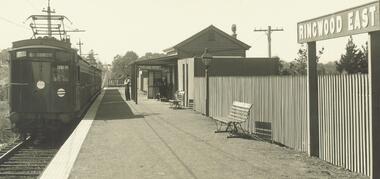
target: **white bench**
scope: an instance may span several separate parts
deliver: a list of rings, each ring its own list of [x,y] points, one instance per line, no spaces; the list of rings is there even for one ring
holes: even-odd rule
[[[229,132],[237,134],[238,132],[238,128],[243,129],[241,125],[241,123],[242,123],[248,120],[250,116],[250,111],[252,107],[252,104],[240,102],[238,101],[234,101],[232,105],[228,116],[224,117],[212,117],[215,119],[217,130],[215,131],[216,133],[221,132]],[[224,124],[226,126],[225,130],[221,130]]]
[[[173,100],[168,100],[170,101],[172,105],[170,106],[174,109],[178,109],[182,108],[183,105],[182,105],[185,92],[183,91],[177,91],[175,94],[175,99]]]

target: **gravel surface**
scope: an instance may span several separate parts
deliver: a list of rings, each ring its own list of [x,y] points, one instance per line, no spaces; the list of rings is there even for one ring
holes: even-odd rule
[[[259,141],[239,138],[227,139],[224,133],[214,133],[215,125],[213,121],[191,110],[174,110],[169,108],[169,104],[151,100],[141,100],[139,104],[135,106],[132,102],[125,103],[118,90],[107,90],[99,109],[97,116],[83,145],[81,151],[73,168],[70,178],[74,179],[93,178],[188,178],[273,178],[368,178],[337,167],[317,158],[308,157],[306,153],[301,153],[291,149],[268,143]]]

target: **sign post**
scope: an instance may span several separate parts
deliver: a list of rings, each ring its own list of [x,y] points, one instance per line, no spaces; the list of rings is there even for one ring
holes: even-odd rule
[[[297,23],[297,37],[298,43],[307,43],[308,49],[308,78],[308,110],[309,146],[309,155],[314,156],[319,156],[319,137],[318,104],[318,91],[316,53],[316,41],[324,40],[363,33],[369,33],[369,56],[368,66],[369,76],[370,104],[369,108],[370,126],[367,130],[371,131],[370,141],[371,151],[368,163],[369,170],[367,170],[372,179],[380,178],[380,95],[380,10],[379,1],[364,4],[364,5],[308,20]]]
[[[307,77],[307,88],[308,92],[307,93],[308,103],[307,112],[308,110],[307,117],[308,121],[309,141],[309,146],[308,144],[309,150],[309,155],[312,156],[319,157],[319,131],[318,108],[318,82],[317,69],[316,46],[316,42],[308,42],[307,45],[308,50]]]
[[[372,149],[371,159],[372,161],[371,174],[371,178],[374,179],[380,178],[380,131],[379,133],[380,125],[380,82],[379,84],[380,76],[380,35],[380,31],[375,32],[371,32],[369,35],[369,48],[368,61],[370,89],[370,122],[372,122],[371,128],[372,134],[372,143],[371,141]]]

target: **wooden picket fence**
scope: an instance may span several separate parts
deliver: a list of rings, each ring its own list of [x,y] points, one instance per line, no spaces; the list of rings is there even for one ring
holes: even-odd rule
[[[299,151],[308,152],[307,103],[307,85],[306,76],[258,76],[256,77],[210,77],[210,116],[223,116],[227,115],[232,102],[236,100],[253,104],[252,114],[250,119],[244,125],[245,130],[250,133],[254,133],[254,121],[272,122],[273,140]],[[369,114],[369,84],[367,75],[338,75],[334,76],[320,76],[318,80],[319,87],[318,91],[319,97],[320,158],[336,165],[344,167],[355,172],[362,173],[366,175],[370,175],[371,143],[371,136]],[[205,78],[196,78],[194,81],[195,90],[194,109],[205,114]]]
[[[353,171],[369,175],[371,171],[371,145],[371,127],[369,111],[370,100],[368,75],[340,75],[338,76],[329,76],[319,77],[319,87],[318,91],[319,95],[319,115],[320,137],[320,158]]]

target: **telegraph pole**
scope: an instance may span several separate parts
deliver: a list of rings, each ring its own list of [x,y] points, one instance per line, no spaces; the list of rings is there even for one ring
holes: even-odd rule
[[[79,55],[82,56],[82,46],[83,44],[79,38],[79,42],[77,44],[79,47]]]
[[[266,32],[268,39],[268,54],[269,58],[273,57],[271,55],[271,36],[272,32],[277,31],[285,31],[282,29],[277,29],[279,28],[272,29],[272,27],[270,26],[268,26],[268,29],[256,29],[253,31],[258,32]]]

